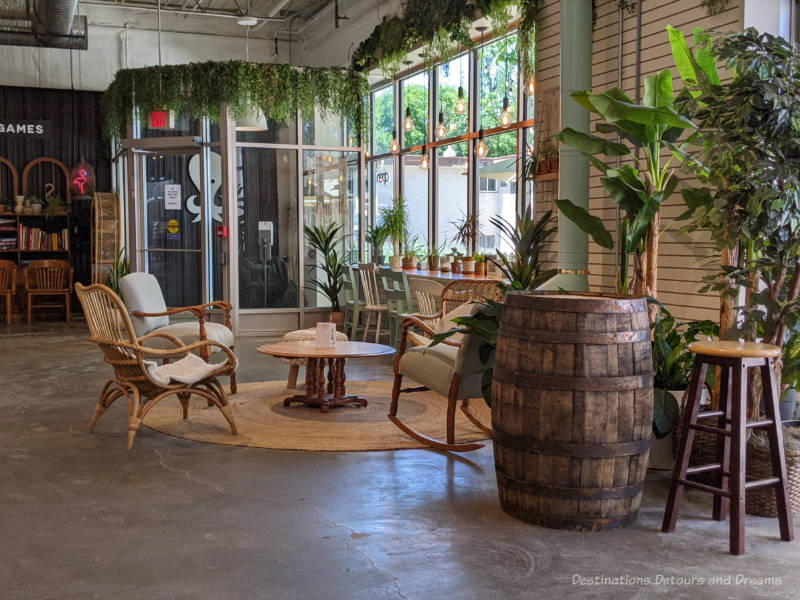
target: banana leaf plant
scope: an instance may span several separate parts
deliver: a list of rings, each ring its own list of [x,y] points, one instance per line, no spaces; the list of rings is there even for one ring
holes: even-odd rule
[[[604,189],[622,211],[617,233],[620,259],[616,281],[616,291],[621,294],[637,293],[655,297],[657,293],[657,261],[661,206],[675,191],[678,181],[671,167],[676,144],[685,131],[694,132],[694,124],[675,110],[671,71],[666,69],[645,79],[643,104],[637,104],[618,87],[596,94],[586,91],[573,92],[572,98],[585,109],[600,116],[602,120],[596,125],[598,133],[609,137],[586,134],[567,127],[554,136],[564,144],[580,151],[603,174],[600,180]],[[600,218],[568,198],[555,201],[562,213],[604,248],[614,249],[614,239]],[[635,259],[632,279],[630,264],[631,255]],[[621,142],[611,141],[615,135]],[[672,151],[663,157],[664,150]]]

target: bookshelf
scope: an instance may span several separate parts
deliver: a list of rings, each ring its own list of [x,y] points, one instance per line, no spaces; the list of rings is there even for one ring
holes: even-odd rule
[[[66,210],[52,215],[38,214],[16,214],[12,212],[0,212],[0,255],[5,259],[14,261],[21,270],[34,260],[49,258],[57,258],[70,261],[70,214]]]

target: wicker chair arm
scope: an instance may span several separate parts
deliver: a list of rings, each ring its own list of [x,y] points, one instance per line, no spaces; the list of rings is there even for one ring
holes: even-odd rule
[[[104,345],[112,345],[120,348],[124,348],[136,352],[145,353],[160,358],[171,358],[177,356],[181,356],[198,349],[207,349],[211,347],[218,347],[231,360],[235,362],[236,358],[232,351],[226,346],[214,340],[200,340],[188,345],[182,345],[173,349],[162,349],[150,348],[143,346],[138,343],[134,343],[89,337],[90,341]]]
[[[144,341],[151,338],[158,337],[166,339],[174,343],[176,347],[183,346],[183,342],[176,336],[170,334],[157,331],[152,332],[137,338],[137,342],[140,344]]]

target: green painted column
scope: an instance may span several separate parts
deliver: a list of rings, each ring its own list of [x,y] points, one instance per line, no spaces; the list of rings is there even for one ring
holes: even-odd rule
[[[570,95],[573,91],[591,90],[592,30],[592,2],[585,0],[560,0],[560,83],[561,127],[570,127],[581,132],[589,133],[589,113],[575,102]],[[572,291],[588,291],[588,235],[579,230],[569,219],[558,213],[558,262],[559,274],[543,287],[547,289],[564,289]],[[580,152],[561,144],[558,198],[569,199],[577,205],[588,208],[589,194],[589,161]]]

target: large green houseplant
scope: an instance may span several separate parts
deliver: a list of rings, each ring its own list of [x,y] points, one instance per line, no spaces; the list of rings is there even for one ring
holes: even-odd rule
[[[736,308],[740,318],[734,320],[726,335],[733,338],[757,339],[782,347],[790,331],[800,325],[800,169],[800,48],[784,39],[751,29],[712,39],[699,31],[695,33],[696,51],[692,53],[681,33],[670,28],[670,38],[679,72],[687,87],[680,100],[681,110],[698,124],[697,146],[683,158],[702,185],[683,189],[690,229],[707,230],[719,249],[730,249],[736,259],[711,281],[709,286],[735,301],[744,296]],[[717,74],[716,61],[720,61],[734,75],[723,84]],[[754,396],[753,415],[759,410]],[[780,360],[776,366],[780,381]]]
[[[314,277],[307,280],[306,287],[321,293],[328,299],[331,305],[331,320],[336,323],[337,329],[341,331],[344,321],[344,313],[341,309],[339,298],[344,285],[346,264],[344,253],[340,251],[346,235],[340,235],[343,226],[332,223],[304,227],[305,237],[311,247],[321,255],[321,260],[318,264],[324,275],[324,279]]]
[[[600,181],[606,192],[622,211],[617,234],[620,258],[616,281],[616,291],[621,294],[635,293],[655,297],[657,293],[657,259],[660,228],[660,207],[675,191],[678,181],[671,167],[672,155],[664,155],[664,150],[671,148],[685,131],[694,129],[693,123],[675,110],[671,71],[666,69],[645,79],[643,104],[637,104],[618,87],[598,94],[587,91],[573,92],[572,98],[587,110],[600,116],[601,120],[597,125],[598,132],[605,135],[612,134],[628,143],[618,143],[604,137],[583,133],[567,127],[554,137],[583,153],[602,174]],[[555,200],[559,209],[582,230],[590,235],[601,246],[610,249],[614,247],[614,239],[600,218],[568,199]],[[634,273],[630,276],[630,257],[634,257]]]

